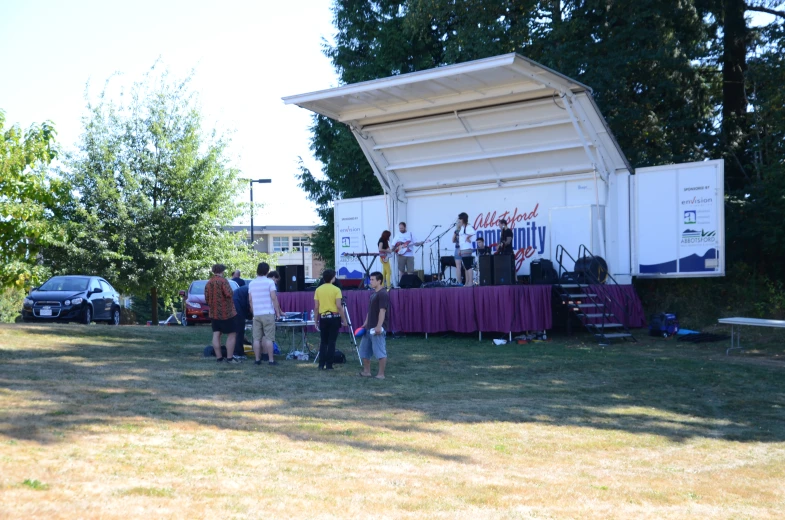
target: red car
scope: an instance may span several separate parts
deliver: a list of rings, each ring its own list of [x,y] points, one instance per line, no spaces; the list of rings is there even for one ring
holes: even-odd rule
[[[209,312],[209,307],[205,301],[205,287],[208,280],[193,281],[187,291],[180,291],[180,296],[184,298],[184,310],[182,320],[182,325],[186,326],[198,323],[210,323]],[[238,288],[237,283],[231,280],[228,280],[233,291]]]

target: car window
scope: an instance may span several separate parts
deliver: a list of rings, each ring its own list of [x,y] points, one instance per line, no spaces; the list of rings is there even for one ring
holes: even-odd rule
[[[99,280],[100,285],[104,292],[115,292],[113,288],[105,281],[103,280]]]
[[[230,286],[232,290],[233,291],[239,288],[239,285],[235,282],[233,280],[229,280]]]
[[[84,277],[55,276],[42,285],[38,290],[41,291],[83,291],[87,290],[89,279]]]
[[[97,280],[95,279],[91,279],[90,284],[90,290],[92,291],[100,287]]]
[[[203,280],[201,281],[197,281],[193,282],[189,290],[189,294],[196,295],[204,295],[205,288],[207,281]]]

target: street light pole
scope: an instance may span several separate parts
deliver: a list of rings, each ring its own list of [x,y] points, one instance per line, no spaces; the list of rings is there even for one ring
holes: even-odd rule
[[[310,238],[306,238],[304,237],[302,238],[301,239],[301,245],[300,245],[302,252],[302,256],[303,266],[305,269],[305,250],[306,244],[310,246]]]
[[[249,180],[250,186],[250,200],[251,206],[250,229],[250,243],[253,249],[254,237],[254,222],[253,220],[254,216],[253,193],[253,183],[272,183],[271,179],[257,179],[255,180]]]

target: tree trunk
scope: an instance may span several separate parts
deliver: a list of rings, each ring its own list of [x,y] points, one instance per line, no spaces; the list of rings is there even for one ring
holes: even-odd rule
[[[158,304],[157,287],[151,288],[152,308],[152,318],[151,318],[153,326],[158,326],[159,322],[158,317]]]
[[[747,104],[744,81],[747,68],[746,59],[748,32],[745,19],[745,0],[723,0],[724,21],[723,62],[722,70],[723,84],[722,133],[723,153],[726,159],[725,170],[726,187],[730,190],[743,188],[746,183],[746,174],[742,165],[746,163],[744,155],[745,147]]]
[[[562,11],[561,0],[550,0],[550,7],[552,19],[552,23],[554,27],[558,26],[562,21]]]

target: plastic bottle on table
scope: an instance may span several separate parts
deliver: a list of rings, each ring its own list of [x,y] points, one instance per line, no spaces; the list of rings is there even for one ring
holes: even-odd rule
[[[310,321],[314,321],[315,317],[314,310],[311,310],[310,315]]]

